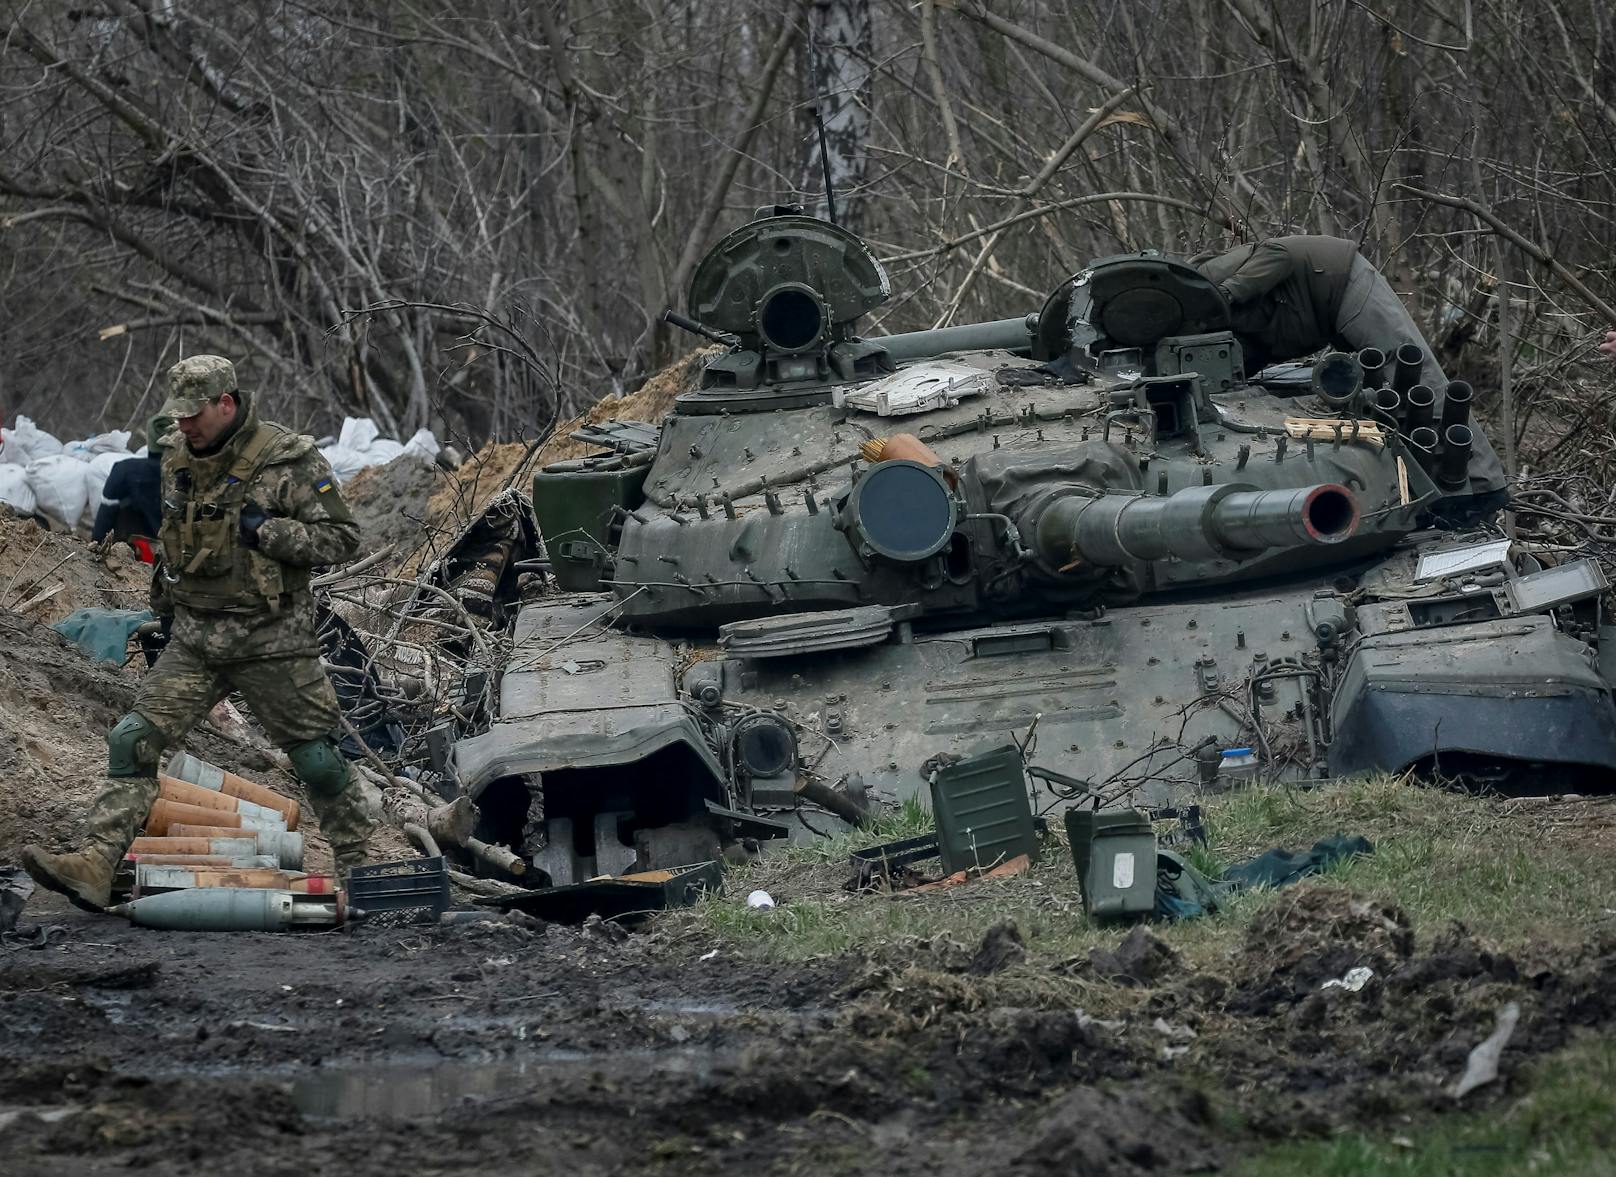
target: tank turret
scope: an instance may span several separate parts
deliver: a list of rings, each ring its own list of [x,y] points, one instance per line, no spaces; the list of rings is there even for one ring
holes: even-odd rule
[[[723,390],[749,390],[857,379],[893,369],[881,346],[861,341],[851,332],[854,322],[890,297],[890,284],[885,270],[858,236],[829,222],[802,215],[791,205],[760,209],[756,219],[725,237],[698,265],[690,281],[687,303],[693,322],[676,316],[669,320],[710,337],[728,335],[736,341],[730,353],[709,363],[703,373],[703,391],[687,399],[697,410],[724,402]]]

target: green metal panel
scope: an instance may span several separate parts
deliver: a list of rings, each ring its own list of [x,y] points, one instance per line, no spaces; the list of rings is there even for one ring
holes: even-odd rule
[[[567,591],[599,591],[602,587],[602,573],[610,559],[608,548],[614,507],[635,508],[642,500],[642,488],[650,468],[647,464],[628,465],[621,455],[557,462],[544,467],[534,476],[533,493],[534,512],[558,586]]]
[[[1037,862],[1037,840],[1019,750],[1013,744],[987,750],[938,770],[931,783],[932,803],[938,830],[940,854],[945,872],[997,865],[1024,853]]]

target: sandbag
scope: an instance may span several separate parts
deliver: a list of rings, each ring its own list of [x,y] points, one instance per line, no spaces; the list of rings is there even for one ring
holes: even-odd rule
[[[18,464],[0,464],[0,502],[10,506],[18,515],[33,515],[37,509],[36,497],[30,484],[25,467]]]
[[[403,448],[404,452],[420,457],[428,461],[434,461],[440,451],[441,447],[431,430],[423,429],[418,430],[408,439]]]
[[[379,428],[371,418],[345,418],[338,437],[337,445],[346,449],[363,452],[379,437]]]
[[[31,461],[26,468],[29,483],[35,495],[38,512],[69,529],[75,526],[85,511],[88,501],[87,464],[64,454],[57,454]]]
[[[119,462],[133,458],[135,455],[120,451],[95,453],[86,463],[85,479],[87,496],[86,516],[91,525],[104,502],[103,493],[104,485],[112,470]]]
[[[435,437],[429,430],[418,430],[407,443],[380,437],[378,428],[371,418],[345,418],[340,434],[333,443],[322,446],[320,452],[330,464],[338,481],[345,481],[367,467],[386,464],[405,453],[412,453],[431,461],[436,457],[439,447]]]
[[[86,462],[101,454],[114,453],[127,456],[132,433],[127,430],[115,430],[66,443],[62,452]]]
[[[63,445],[56,437],[39,429],[28,416],[19,416],[14,427],[9,429],[0,428],[0,462],[7,462],[25,466],[31,461],[59,454],[63,451]]]
[[[405,446],[401,443],[391,439],[379,438],[372,442],[365,452],[366,458],[365,466],[384,465],[398,457],[405,452]]]

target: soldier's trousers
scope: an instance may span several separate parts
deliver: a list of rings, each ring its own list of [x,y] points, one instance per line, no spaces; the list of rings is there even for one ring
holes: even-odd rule
[[[1334,331],[1337,342],[1358,350],[1372,346],[1389,354],[1405,341],[1422,346],[1427,356],[1420,380],[1436,392],[1436,409],[1440,413],[1447,379],[1430,347],[1402,301],[1379,270],[1358,254],[1352,264]],[[1472,495],[1501,490],[1507,483],[1502,465],[1479,423],[1473,427],[1472,455],[1468,470]]]
[[[143,680],[132,709],[160,732],[167,747],[177,746],[194,725],[233,690],[239,691],[253,714],[275,745],[287,750],[310,741],[332,737],[341,722],[335,693],[317,656],[304,654],[278,655],[237,662],[208,659],[190,643],[176,635]],[[156,796],[156,780],[150,777],[112,777],[95,803],[90,820],[89,837],[114,849],[127,845],[126,831],[138,829]],[[372,825],[350,770],[346,787],[333,795],[307,790],[320,827],[335,852],[362,853]]]

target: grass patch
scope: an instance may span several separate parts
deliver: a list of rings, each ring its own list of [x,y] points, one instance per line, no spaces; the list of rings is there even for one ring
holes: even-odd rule
[[[1421,1127],[1417,1137],[1411,1132],[1373,1137],[1352,1133],[1322,1141],[1285,1145],[1231,1167],[1232,1177],[1288,1177],[1303,1173],[1318,1177],[1494,1177],[1527,1173],[1542,1175],[1574,1174],[1578,1177],[1611,1177],[1616,1174],[1616,1043],[1607,1038],[1587,1040],[1534,1065],[1526,1075],[1526,1094],[1505,1107],[1491,1109],[1484,1115],[1446,1117]]]
[[[1609,856],[1595,844],[1580,841],[1530,807],[1415,784],[1402,777],[1358,778],[1307,792],[1274,785],[1223,798],[1206,807],[1212,865],[1219,868],[1245,860],[1276,844],[1303,850],[1319,839],[1336,833],[1365,834],[1376,844],[1376,854],[1336,865],[1326,876],[1370,897],[1394,903],[1408,913],[1416,929],[1428,938],[1454,919],[1503,947],[1545,942],[1581,943],[1607,906],[1590,892],[1591,880],[1603,877]]]
[[[1608,873],[1608,850],[1528,807],[1413,784],[1402,778],[1375,776],[1309,789],[1270,785],[1209,799],[1203,806],[1210,843],[1191,857],[1209,875],[1275,846],[1304,851],[1320,838],[1339,833],[1367,835],[1377,846],[1376,854],[1339,865],[1326,876],[1368,896],[1403,907],[1426,943],[1454,919],[1501,947],[1583,942],[1610,904],[1589,888]],[[1084,913],[1069,851],[1058,831],[1045,841],[1042,860],[1025,876],[917,896],[850,893],[844,890],[852,850],[919,834],[932,829],[930,814],[913,801],[869,830],[781,850],[726,877],[727,895],[664,919],[692,939],[779,961],[858,950],[901,957],[918,941],[946,937],[973,948],[991,925],[1013,918],[1035,963],[1049,964],[1113,944],[1121,934],[1116,927],[1091,927]],[[1275,899],[1272,891],[1234,895],[1218,916],[1155,929],[1195,964],[1214,967],[1239,941],[1251,916]],[[749,910],[743,900],[754,888],[769,891],[778,905],[774,909]],[[1591,803],[1608,821],[1611,807]]]

